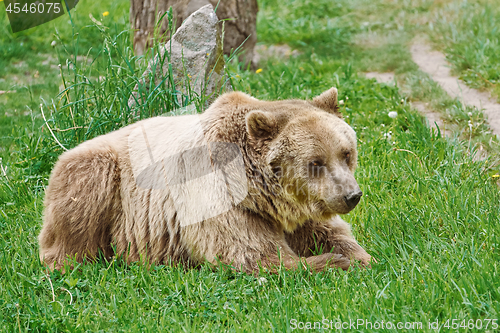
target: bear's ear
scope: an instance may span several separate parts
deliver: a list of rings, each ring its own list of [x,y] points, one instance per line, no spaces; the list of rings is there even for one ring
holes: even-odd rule
[[[246,127],[247,131],[252,138],[259,139],[264,139],[268,138],[273,137],[277,129],[275,116],[268,112],[258,110],[254,110],[247,114],[246,119]]]
[[[333,87],[314,98],[311,102],[313,105],[329,113],[337,116],[342,119],[342,115],[339,111],[338,102],[338,93],[337,88]]]

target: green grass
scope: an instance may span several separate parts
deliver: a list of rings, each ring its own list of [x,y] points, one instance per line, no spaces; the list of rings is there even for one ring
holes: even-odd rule
[[[433,9],[429,1],[405,2],[394,8],[383,1],[321,1],[290,0],[285,8],[279,1],[260,1],[259,40],[264,43],[288,43],[304,53],[288,60],[270,59],[260,64],[261,73],[248,72],[234,61],[229,62],[228,69],[234,87],[262,99],[311,98],[332,86],[338,86],[345,120],[358,132],[359,166],[356,177],[365,195],[356,209],[344,218],[349,221],[358,240],[378,261],[370,270],[332,271],[320,273],[280,271],[277,275],[262,274],[267,283],[254,276],[206,267],[189,270],[167,265],[148,268],[138,264],[127,265],[119,260],[82,265],[71,271],[46,273],[38,259],[37,236],[41,227],[43,192],[52,166],[62,149],[48,132],[40,113],[41,102],[51,128],[62,130],[74,127],[82,128],[55,132],[62,144],[69,148],[83,141],[148,116],[174,109],[174,87],[163,85],[142,104],[138,116],[130,113],[127,104],[128,96],[142,74],[141,61],[133,56],[127,24],[126,2],[79,3],[73,29],[80,36],[74,39],[66,16],[44,29],[34,29],[14,39],[4,34],[0,37],[0,50],[20,48],[11,58],[0,57],[5,64],[0,90],[14,89],[19,92],[0,96],[0,136],[2,140],[2,165],[6,172],[0,179],[0,319],[2,331],[106,332],[209,331],[291,331],[293,321],[302,322],[365,320],[373,322],[422,322],[423,330],[409,328],[403,332],[430,331],[427,324],[438,321],[441,326],[449,319],[472,320],[500,319],[500,264],[500,192],[492,176],[499,173],[494,154],[486,161],[474,162],[475,146],[473,140],[445,139],[426,127],[422,118],[408,103],[410,99],[437,99],[458,124],[468,120],[468,110],[453,100],[447,102],[430,80],[418,73],[403,44],[422,28],[404,25],[395,42],[384,40],[383,35],[394,30],[402,20],[396,11],[403,10],[410,19],[426,15]],[[403,95],[400,89],[367,79],[357,73],[378,66],[407,75],[407,85],[414,88],[411,97]],[[20,75],[12,63],[21,60],[29,70],[39,70],[39,85],[32,83],[13,84],[12,75]],[[105,10],[117,15],[115,27],[102,32],[87,18],[90,11],[96,17]],[[51,54],[62,66],[68,94],[62,93],[59,68],[36,69],[43,54]],[[355,42],[368,33],[376,33],[387,44],[368,47]],[[75,59],[75,47],[78,55],[90,53],[95,62],[74,61],[74,66],[66,64],[66,58]],[[50,46],[55,28],[64,36],[54,50]],[[199,96],[185,96],[183,103],[202,103]],[[474,110],[474,123],[482,121],[481,114]],[[478,127],[476,136],[491,139]],[[0,15],[0,26],[7,25],[3,11]],[[397,119],[389,118],[388,111],[398,111]],[[386,19],[389,24],[363,24]],[[371,331],[363,326],[356,331]],[[382,12],[389,15],[376,18]]]
[[[447,59],[453,66],[454,71],[471,87],[482,89],[489,89],[500,98],[500,8],[497,1],[484,0],[472,2],[461,2],[450,5],[438,12],[432,35],[433,41],[447,53]]]
[[[15,34],[11,31],[4,5],[0,3],[0,90],[16,92],[0,95],[0,157],[6,158],[11,155],[15,138],[18,134],[12,131],[24,127],[26,123],[30,123],[33,117],[38,120],[36,124],[37,128],[42,125],[39,109],[40,97],[49,100],[56,97],[63,85],[57,64],[66,65],[66,58],[75,62],[75,50],[80,59],[88,53],[91,59],[101,52],[104,40],[102,34],[95,26],[89,18],[89,13],[109,26],[108,33],[114,36],[128,28],[128,12],[129,4],[125,2],[94,2],[83,0],[78,5],[71,13],[75,31],[69,21],[69,16],[65,15],[42,26]],[[110,16],[102,17],[103,11],[110,11]],[[52,41],[56,41],[58,45],[55,49],[51,46]],[[62,45],[72,46],[68,51]],[[76,39],[72,38],[77,31]]]

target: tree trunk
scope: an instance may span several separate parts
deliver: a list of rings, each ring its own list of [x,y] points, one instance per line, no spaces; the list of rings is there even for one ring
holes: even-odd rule
[[[243,52],[241,60],[247,63],[251,61],[253,57],[253,50],[257,40],[256,29],[256,18],[258,10],[257,0],[219,0],[185,0],[131,0],[130,17],[131,26],[134,31],[134,50],[137,56],[145,53],[147,49],[153,45],[155,36],[166,36],[160,40],[163,43],[167,41],[170,36],[168,18],[164,17],[161,24],[155,33],[155,22],[172,6],[175,25],[176,30],[188,16],[201,7],[209,3],[216,7],[219,3],[216,13],[220,20],[230,19],[225,21],[224,26],[224,53],[228,55],[239,47],[244,42],[241,48]]]
[[[143,55],[147,49],[153,46],[155,36],[161,36],[167,32],[169,27],[168,18],[165,16],[155,34],[155,22],[172,6],[174,18],[181,16],[185,11],[190,0],[131,0],[130,17],[131,26],[134,31],[134,40],[133,40],[135,55]],[[168,33],[168,39],[170,37],[170,33]],[[166,40],[162,40],[164,43]]]

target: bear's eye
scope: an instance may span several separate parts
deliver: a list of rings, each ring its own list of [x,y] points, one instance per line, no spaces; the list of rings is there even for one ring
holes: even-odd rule
[[[324,162],[320,160],[315,160],[310,163],[310,167],[320,167],[324,166]]]
[[[344,158],[349,165],[351,154],[350,152],[344,152]]]
[[[318,177],[325,174],[325,168],[326,170],[325,164],[323,160],[313,160],[313,161],[309,163],[309,175],[313,177]]]

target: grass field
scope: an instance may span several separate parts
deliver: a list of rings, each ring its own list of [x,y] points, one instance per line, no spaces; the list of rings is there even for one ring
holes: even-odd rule
[[[345,119],[358,134],[359,167],[355,175],[365,195],[355,210],[343,218],[352,223],[356,239],[379,262],[370,269],[345,272],[335,270],[314,274],[303,270],[256,277],[206,266],[191,271],[165,265],[147,268],[139,264],[127,265],[118,260],[83,265],[63,274],[56,272],[47,274],[39,262],[37,236],[40,231],[44,190],[53,164],[62,150],[44,126],[39,104],[61,143],[69,148],[85,140],[135,121],[126,111],[127,95],[141,73],[141,63],[131,52],[127,1],[83,1],[72,12],[72,25],[68,16],[15,36],[10,32],[5,11],[0,2],[0,91],[16,91],[0,95],[0,323],[0,332],[70,332],[93,331],[115,332],[206,331],[282,332],[306,327],[308,321],[316,331],[327,331],[344,322],[344,331],[423,332],[449,332],[497,332],[500,319],[500,193],[498,185],[498,141],[485,132],[486,126],[479,110],[469,109],[448,97],[412,63],[407,46],[414,36],[424,36],[444,49],[456,72],[472,86],[498,91],[498,26],[500,12],[494,1],[463,2],[459,1],[315,0],[259,1],[258,37],[261,44],[288,44],[302,53],[289,59],[272,58],[260,64],[262,72],[247,71],[234,61],[227,64],[234,88],[264,99],[311,98],[334,85],[339,88]],[[444,138],[427,128],[421,115],[410,108],[410,100],[430,101],[464,132],[456,138]],[[370,70],[393,71],[405,79],[402,87],[379,84],[357,73]],[[172,111],[168,86],[162,96],[143,105],[141,117]],[[486,144],[490,153],[488,160],[473,161],[478,144]],[[108,29],[99,28],[88,18],[90,13]],[[388,117],[390,110],[399,113],[395,119]],[[470,130],[467,124],[471,118],[475,126]],[[198,99],[186,97],[185,104]]]

